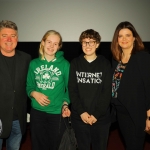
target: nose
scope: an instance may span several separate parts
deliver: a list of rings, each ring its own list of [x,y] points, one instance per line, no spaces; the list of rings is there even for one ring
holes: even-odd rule
[[[125,38],[127,37],[123,36],[123,40],[127,39]]]
[[[89,47],[90,46],[89,42],[86,42],[86,47]]]
[[[52,43],[51,42],[50,47],[54,47],[54,44]]]
[[[9,35],[7,38],[7,41],[12,41],[12,39]]]

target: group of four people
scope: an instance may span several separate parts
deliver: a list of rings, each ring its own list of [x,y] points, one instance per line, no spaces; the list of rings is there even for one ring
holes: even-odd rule
[[[126,150],[142,150],[143,148],[146,131],[150,131],[150,57],[149,53],[145,51],[144,46],[140,37],[132,24],[126,21],[119,24],[116,28],[111,44],[111,49],[113,58],[111,62],[101,55],[97,55],[96,51],[100,45],[101,39],[100,34],[92,29],[88,29],[82,32],[79,38],[79,42],[81,43],[83,52],[79,57],[75,58],[69,63],[63,56],[63,52],[59,51],[62,46],[62,38],[59,32],[52,30],[47,31],[44,35],[40,43],[39,53],[39,57],[31,61],[31,57],[26,53],[15,50],[18,40],[18,29],[14,22],[5,20],[0,22],[0,78],[1,88],[0,93],[1,97],[0,102],[0,150],[2,147],[3,139],[6,139],[6,146],[8,150],[18,150],[20,146],[22,136],[25,132],[26,122],[26,106],[27,94],[31,101],[31,138],[33,150],[57,150],[63,134],[65,130],[65,125],[62,118],[71,116],[72,125],[74,130],[78,145],[78,150],[90,150],[92,145],[92,150],[106,150],[110,127],[113,114],[116,115],[120,130],[125,142]]]

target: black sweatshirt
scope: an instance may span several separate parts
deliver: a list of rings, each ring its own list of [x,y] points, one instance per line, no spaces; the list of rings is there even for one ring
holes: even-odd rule
[[[76,114],[80,115],[85,112],[89,113],[89,114],[94,116],[97,119],[101,119],[108,118],[109,114],[109,109],[112,89],[111,88],[111,82],[112,78],[111,73],[111,67],[110,62],[101,55],[98,55],[96,59],[90,63],[84,58],[84,53],[77,58],[74,59],[71,63],[70,69],[69,84],[69,93],[71,101],[72,107],[72,114],[76,113]]]

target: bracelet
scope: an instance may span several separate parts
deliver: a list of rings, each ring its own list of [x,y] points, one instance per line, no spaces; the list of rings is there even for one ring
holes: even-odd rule
[[[62,108],[64,112],[66,109],[67,107],[68,109],[68,105],[67,104],[63,104]],[[63,108],[65,105],[66,107],[63,109]]]
[[[62,107],[67,106],[68,108],[68,105],[67,104],[63,104]]]

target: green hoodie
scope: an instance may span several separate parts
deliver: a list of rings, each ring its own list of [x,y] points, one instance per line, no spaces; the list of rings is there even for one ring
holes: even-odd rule
[[[37,58],[31,61],[30,64],[27,77],[27,88],[26,86],[27,93],[30,98],[32,102],[31,104],[33,108],[47,113],[54,114],[60,114],[61,112],[61,108],[64,101],[65,101],[69,104],[70,102],[68,92],[68,84],[69,70],[69,66],[70,66],[68,61],[64,59],[62,51],[58,51],[55,56],[56,58],[49,62],[45,59],[46,60],[41,60],[41,58]],[[34,91],[40,92],[47,96],[50,101],[50,104],[46,106],[41,106],[34,98],[30,96],[30,94],[33,90]]]

